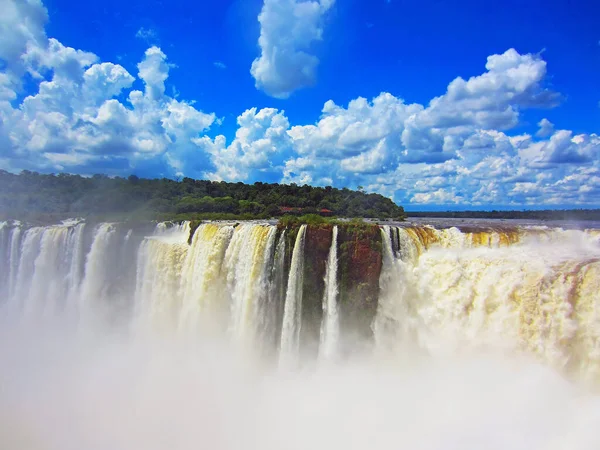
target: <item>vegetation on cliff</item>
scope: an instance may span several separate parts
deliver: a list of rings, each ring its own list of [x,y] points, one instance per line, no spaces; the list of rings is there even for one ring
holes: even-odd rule
[[[379,289],[379,278],[382,267],[382,246],[381,231],[378,225],[357,220],[347,221],[334,220],[317,216],[305,218],[287,218],[279,222],[279,230],[286,229],[286,275],[289,270],[291,256],[296,236],[301,224],[308,223],[304,251],[304,260],[301,343],[306,352],[316,354],[318,347],[320,328],[323,315],[322,303],[324,294],[327,257],[331,247],[333,226],[338,226],[338,257],[339,319],[342,330],[346,330],[342,336],[343,345],[342,354],[350,353],[357,348],[359,342],[369,342],[373,335],[371,326],[377,310]]]
[[[170,220],[264,219],[279,216],[285,213],[306,214],[324,214],[342,217],[363,217],[404,219],[404,210],[389,199],[378,194],[370,194],[345,188],[319,187],[263,183],[259,182],[253,184],[218,182],[185,178],[180,181],[165,179],[142,179],[132,175],[128,178],[111,178],[101,174],[88,177],[65,174],[49,175],[26,171],[18,175],[0,170],[0,219],[40,217],[52,220],[76,216],[88,217],[93,216],[109,217],[114,220],[145,219]]]

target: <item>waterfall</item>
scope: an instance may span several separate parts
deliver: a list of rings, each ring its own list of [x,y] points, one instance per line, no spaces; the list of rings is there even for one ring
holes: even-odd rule
[[[302,225],[297,234],[292,254],[285,301],[282,329],[280,351],[280,361],[282,364],[293,363],[294,359],[298,356],[299,346],[299,338],[301,326],[302,301],[304,258],[304,244],[307,225]]]
[[[119,326],[130,323],[134,309],[136,263],[140,240],[137,232],[147,232],[139,229],[136,233],[125,224],[111,223],[102,223],[91,229],[91,243],[86,255],[78,302],[79,324],[81,329],[111,326]]]
[[[134,315],[135,321],[133,327],[135,332],[141,329],[150,332],[163,332],[167,334],[176,328],[179,321],[178,313],[182,303],[182,272],[189,250],[188,240],[190,231],[190,223],[185,221],[182,225],[169,228],[164,224],[157,224],[154,235],[145,238],[139,248],[137,258],[136,285],[134,297],[135,309]]]
[[[203,222],[192,234],[190,222],[157,224],[68,222],[40,227],[12,221],[0,223],[0,418],[1,448],[163,448],[166,442],[177,449],[257,447],[263,449],[325,447],[393,448],[401,442],[410,448],[514,448],[526,442],[528,448],[599,448],[594,424],[600,410],[600,397],[581,380],[597,389],[600,382],[600,233],[596,230],[482,227],[437,229],[425,226],[358,226],[341,222],[330,231],[328,226],[288,228],[264,222]],[[364,323],[352,322],[362,311],[368,311]],[[355,280],[358,266],[370,275]],[[374,337],[375,355],[364,355],[359,351],[371,349]]]
[[[20,222],[0,222],[0,305],[8,301],[14,296],[15,292],[16,277],[18,272],[19,256],[19,250],[21,242],[22,228]]]
[[[227,224],[203,224],[195,231],[191,245],[188,245],[189,223],[168,228],[159,224],[154,234],[143,241],[138,252],[135,299],[136,309],[136,325],[155,331],[193,333],[199,330],[218,332],[227,329],[229,335],[239,342],[246,341],[256,343],[263,332],[261,321],[269,299],[270,279],[275,249],[276,227],[262,224],[246,223],[234,226]]]
[[[11,230],[8,248],[3,265],[6,269],[6,286],[3,290],[7,299],[7,307],[14,310],[20,310],[29,316],[52,316],[58,314],[64,315],[67,310],[73,315],[78,295],[78,289],[82,280],[83,240],[84,223],[68,223],[49,227],[36,227],[26,230],[21,242],[22,227],[17,223]]]
[[[234,234],[225,254],[224,267],[227,273],[228,291],[231,295],[231,316],[230,331],[237,340],[249,339],[253,343],[259,331],[256,327],[258,320],[258,315],[267,299],[268,268],[271,264],[272,252],[275,240],[276,228],[272,226],[263,226],[251,224],[244,224],[236,227]]]
[[[338,227],[334,225],[332,233],[332,241],[327,262],[325,280],[325,291],[323,299],[323,318],[321,327],[319,351],[322,358],[328,359],[335,355],[337,348],[339,337],[339,321],[337,300],[339,292],[337,279],[338,275],[338,257],[337,253]]]
[[[226,283],[222,269],[224,257],[234,232],[234,226],[209,223],[200,225],[194,234],[191,245],[182,267],[181,304],[179,320],[179,328],[192,333],[200,327],[201,318],[211,316],[218,325],[227,320],[229,305],[223,295]],[[204,327],[212,326],[212,321],[202,323]]]
[[[280,325],[282,321],[283,311],[283,307],[285,299],[285,254],[286,246],[285,242],[286,230],[282,230],[273,254],[265,253],[265,266],[269,269],[269,261],[271,263],[269,271],[266,300],[261,305],[256,319],[259,337],[257,339],[258,343],[262,346],[266,353],[270,353],[278,347],[281,331]]]
[[[319,357],[326,360],[337,353],[340,333],[349,321],[340,312],[339,268],[348,256],[347,235],[340,225],[333,227],[328,255],[326,234],[321,233],[322,259],[317,271],[304,250],[308,226],[280,231],[274,224],[249,222],[216,222],[200,224],[190,240],[190,222],[140,225],[70,221],[48,226],[33,226],[15,221],[0,222],[0,315],[29,321],[59,321],[63,327],[73,324],[75,329],[124,327],[133,335],[150,333],[167,336],[181,334],[198,338],[198,333],[216,333],[270,355],[279,349],[280,362],[294,361],[301,353],[300,333],[311,329],[319,343]],[[528,354],[568,374],[600,382],[600,233],[596,230],[568,230],[544,227],[475,227],[468,229],[386,225],[379,228],[381,246],[352,237],[352,258],[359,261],[361,248],[369,252],[379,282],[379,292],[372,329],[376,347],[397,356],[415,350],[435,356],[493,349]],[[344,297],[356,314],[361,313],[361,299],[360,295]],[[318,317],[306,313],[308,301],[319,311]],[[304,280],[305,264],[311,264],[311,277]],[[310,292],[319,292],[317,299],[307,299]],[[314,278],[325,285],[314,289]],[[290,249],[290,233],[297,233]]]
[[[109,304],[111,287],[114,282],[112,276],[111,257],[118,252],[117,237],[116,229],[115,225],[108,223],[97,226],[91,247],[86,259],[85,268],[85,277],[81,289],[81,295],[80,314],[85,318],[86,326],[92,322],[96,321],[96,315],[100,313]]]
[[[20,248],[22,230],[20,226],[17,226],[13,228],[11,235],[8,261],[9,265],[8,278],[8,298],[13,298],[15,291],[16,278],[18,270],[19,258],[19,246]]]
[[[375,336],[379,347],[397,349],[407,343],[414,348],[419,348],[433,355],[448,355],[463,351],[483,349],[503,349],[513,352],[528,352],[562,371],[580,375],[588,379],[600,379],[600,294],[600,245],[593,233],[571,230],[540,228],[462,232],[455,228],[436,230],[432,228],[399,228],[399,252],[394,256],[392,237],[396,229],[382,226],[383,253],[379,305],[375,325]]]
[[[0,222],[0,299],[4,300],[7,296],[10,290],[9,286],[10,274],[10,243],[13,230],[9,222]]]
[[[415,311],[415,303],[417,299],[417,295],[414,290],[415,277],[412,264],[417,261],[420,254],[426,248],[422,241],[409,239],[413,230],[387,226],[383,226],[381,230],[382,242],[382,269],[379,280],[380,290],[377,314],[373,326],[376,341],[380,349],[384,349],[392,351],[404,351],[408,347],[418,345],[418,332],[421,328],[421,319]],[[425,233],[431,230],[427,229],[416,235],[427,236],[426,243],[432,238]]]

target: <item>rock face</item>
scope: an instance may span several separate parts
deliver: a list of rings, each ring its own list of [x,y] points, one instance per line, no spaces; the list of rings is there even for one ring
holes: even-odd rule
[[[371,342],[373,334],[371,326],[377,310],[379,287],[379,278],[382,266],[382,246],[380,228],[376,225],[347,223],[338,225],[338,282],[339,288],[338,303],[339,307],[342,349],[346,348],[350,351],[355,351],[360,343]],[[329,224],[308,225],[304,251],[304,270],[302,304],[302,326],[300,336],[301,348],[310,355],[317,355],[318,349],[321,323],[323,316],[323,301],[327,260],[332,240],[333,225]],[[298,228],[295,226],[286,228],[286,253],[285,272],[289,271],[291,256]]]
[[[358,224],[341,227],[339,235],[340,245],[339,261],[340,273],[340,296],[339,300],[340,310],[340,326],[343,331],[342,338],[342,346],[350,351],[356,349],[359,342],[368,342],[373,338],[372,323],[377,311],[379,290],[379,278],[382,266],[382,244],[379,226]]]
[[[323,315],[323,302],[325,283],[326,264],[332,240],[332,226],[324,224],[307,227],[305,246],[302,323],[302,328],[300,338],[301,348],[313,355],[317,355],[320,335],[320,327]]]

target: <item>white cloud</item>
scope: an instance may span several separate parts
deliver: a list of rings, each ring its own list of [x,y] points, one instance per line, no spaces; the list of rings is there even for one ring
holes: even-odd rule
[[[146,88],[146,95],[152,99],[157,100],[163,97],[165,90],[165,82],[168,77],[170,67],[166,60],[166,55],[162,52],[160,48],[153,46],[146,51],[144,60],[138,64],[139,78],[145,82]]]
[[[514,50],[489,57],[484,72],[467,80],[458,78],[450,82],[445,92],[425,105],[408,103],[387,92],[369,100],[359,97],[342,106],[331,100],[325,102],[319,119],[313,124],[291,124],[284,112],[271,108],[250,108],[238,117],[235,138],[228,143],[226,136],[208,137],[204,132],[216,122],[216,115],[202,112],[193,102],[185,102],[166,94],[175,88],[167,85],[172,65],[159,47],[149,47],[133,75],[120,65],[101,61],[95,54],[66,46],[45,34],[46,10],[38,0],[5,0],[7,14],[0,16],[0,28],[5,36],[7,30],[15,30],[8,40],[0,40],[0,57],[5,63],[0,73],[0,168],[16,171],[22,169],[127,175],[133,172],[153,176],[181,175],[226,180],[290,182],[353,187],[360,186],[393,197],[402,204],[509,205],[596,205],[600,194],[600,136],[557,129],[545,118],[531,134],[510,134],[511,129],[520,123],[523,109],[552,107],[560,97],[544,88],[546,64],[539,55],[521,55]],[[295,70],[303,70],[298,51],[315,62],[307,48],[321,37],[323,16],[333,2],[267,0],[261,14],[265,46],[257,63],[273,71],[256,81],[273,81],[271,92],[283,97],[315,77],[313,69],[308,78],[287,77]],[[17,105],[15,101],[23,96],[21,82],[27,73],[38,86]],[[279,51],[285,50],[293,63],[280,58]],[[143,90],[132,89],[137,78]]]
[[[468,81],[458,77],[450,83],[445,94],[431,100],[428,107],[415,117],[415,128],[420,129],[450,129],[460,127],[475,127],[485,129],[510,129],[518,123],[520,109],[530,107],[550,107],[555,105],[558,99],[557,94],[540,86],[546,74],[546,63],[537,55],[521,55],[512,48],[502,54],[489,56],[486,66],[487,71],[482,75],[471,77]]]
[[[224,69],[223,70],[227,68],[226,64],[220,61],[217,61],[213,62],[213,64],[216,68],[220,69]]]
[[[3,86],[19,90],[21,83],[21,78],[27,70],[22,58],[30,49],[43,48],[48,44],[44,28],[48,18],[48,13],[40,0],[3,0],[1,4],[2,14],[0,14],[0,59],[6,63],[6,71],[1,81]]]
[[[284,113],[272,108],[265,108],[258,111],[255,107],[246,111],[238,117],[237,122],[239,126],[234,141],[227,147],[225,137],[221,135],[213,139],[205,136],[193,140],[197,145],[211,156],[211,161],[215,168],[213,172],[206,172],[206,176],[210,179],[244,181],[250,177],[264,179],[281,174],[285,157],[289,157],[291,140],[287,133],[289,122]]]
[[[95,64],[85,71],[83,76],[84,78],[83,86],[84,96],[91,99],[96,99],[97,102],[109,99],[120,94],[122,90],[130,88],[135,79],[122,66],[109,63],[102,63],[100,64]]]
[[[308,169],[301,170],[295,165],[287,164],[295,169],[286,171],[286,180],[305,179],[320,180],[326,175],[340,181],[356,180],[357,184],[370,185],[360,177],[393,172],[399,165],[420,163],[437,164],[456,159],[468,164],[476,164],[490,153],[504,153],[504,157],[512,157],[516,152],[508,137],[496,130],[511,128],[518,124],[520,109],[534,106],[549,107],[557,102],[557,95],[545,89],[542,84],[547,64],[536,55],[521,55],[512,49],[500,55],[489,56],[484,74],[464,80],[460,77],[450,83],[445,94],[433,99],[427,107],[417,104],[408,105],[391,94],[383,93],[369,102],[364,97],[351,101],[346,109],[329,101],[324,105],[321,119],[314,125],[292,127],[290,134],[294,141],[294,148],[303,160],[312,160],[314,164],[304,164]],[[425,199],[432,200],[442,198],[438,196],[417,196],[414,200]],[[334,164],[323,165],[324,158],[334,159]]]
[[[135,79],[122,65],[105,62],[101,63],[95,54],[65,46],[56,39],[46,38],[44,33],[30,24],[44,25],[39,19],[46,12],[40,2],[30,2],[27,9],[9,2],[14,11],[12,19],[24,26],[15,28],[31,31],[20,33],[24,40],[18,47],[22,53],[18,57],[3,49],[3,55],[15,57],[22,65],[7,62],[7,70],[1,74],[0,82],[17,73],[12,68],[28,72],[38,79],[38,89],[15,107],[9,102],[0,102],[0,142],[3,146],[3,164],[6,169],[68,170],[88,173],[96,171],[124,174],[137,170],[166,175],[184,171],[197,175],[201,174],[209,162],[192,141],[215,122],[215,115],[201,112],[190,103],[176,100],[165,94],[165,84],[171,67],[165,54],[157,47],[150,47],[138,66],[139,76],[145,86],[144,92],[134,90],[129,92],[126,102],[122,103],[115,98],[131,87]],[[14,100],[19,84],[5,82],[0,90],[3,99]]]
[[[544,117],[538,124],[539,129],[535,136],[537,136],[542,138],[547,137],[553,134],[554,130],[554,124]]]
[[[311,51],[314,43],[322,39],[324,16],[333,5],[335,0],[264,0],[264,5],[258,18],[261,29],[259,40],[261,55],[252,62],[251,73],[255,80],[257,88],[276,98],[287,98],[296,90],[314,84],[319,60]]]
[[[568,131],[551,132],[548,139],[536,139],[528,135],[509,136],[503,131],[518,125],[522,109],[536,107],[552,107],[558,101],[559,95],[543,88],[546,64],[538,55],[521,55],[511,49],[503,54],[489,56],[484,74],[466,80],[458,78],[450,83],[445,94],[432,100],[427,107],[420,105],[407,105],[390,94],[382,94],[370,102],[362,98],[351,101],[346,109],[330,101],[325,104],[321,119],[314,125],[292,127],[289,133],[298,158],[287,161],[283,180],[299,182],[306,180],[320,185],[331,179],[334,185],[364,186],[391,196],[404,203],[441,204],[525,204],[539,202],[541,193],[548,193],[551,203],[596,201],[591,197],[581,194],[590,192],[589,185],[581,191],[577,199],[560,191],[555,183],[584,165],[597,166],[600,159],[600,141],[597,135],[573,135]],[[543,121],[539,124],[549,130],[550,123]]]
[[[412,197],[411,201],[415,203],[430,204],[459,204],[464,202],[464,198],[455,194],[453,190],[446,190],[441,188],[434,191],[429,192],[425,193],[417,193]]]
[[[547,141],[543,141],[532,143],[528,146],[521,149],[520,153],[522,157],[529,165],[543,167],[559,164],[580,164],[600,160],[600,137],[594,134],[573,136],[573,132],[566,130],[557,130]]]
[[[38,78],[42,78],[42,73],[47,70],[52,69],[55,78],[80,81],[83,69],[97,62],[98,58],[95,54],[65,46],[54,38],[50,38],[44,48],[40,47],[30,47],[27,52],[22,58],[27,63],[27,67],[30,73]]]
[[[153,28],[150,28],[140,27],[136,33],[136,38],[140,39],[144,41],[149,44],[154,44],[158,42],[158,35],[157,31]]]

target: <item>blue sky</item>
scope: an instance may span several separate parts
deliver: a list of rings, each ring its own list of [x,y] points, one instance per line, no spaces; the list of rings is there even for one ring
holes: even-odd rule
[[[1,0],[7,12],[0,19],[0,170],[73,173],[208,178],[215,180],[289,182],[364,188],[391,197],[410,210],[569,207],[600,207],[600,82],[600,32],[597,27],[600,5],[587,1],[499,1],[329,0],[145,1]]]

